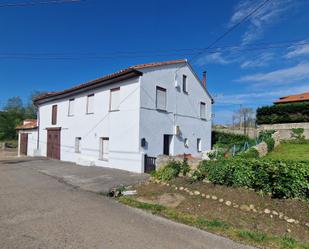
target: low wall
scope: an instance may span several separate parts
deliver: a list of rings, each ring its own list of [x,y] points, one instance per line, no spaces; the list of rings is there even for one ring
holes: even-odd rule
[[[267,124],[259,125],[258,131],[260,132],[266,130],[275,130],[279,132],[280,134],[280,139],[290,139],[291,137],[291,130],[294,128],[303,128],[304,130],[304,135],[306,139],[309,139],[309,123],[307,122],[305,123],[291,123],[273,124]]]
[[[167,165],[168,163],[169,162],[173,160],[179,162],[183,162],[183,157],[173,156],[159,155],[156,159],[156,170],[160,169],[163,166]],[[203,160],[199,158],[188,158],[187,162],[191,169],[196,169],[201,161]]]

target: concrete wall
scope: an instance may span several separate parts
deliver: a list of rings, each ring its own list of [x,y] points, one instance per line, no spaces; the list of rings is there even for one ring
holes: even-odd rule
[[[142,156],[139,151],[139,103],[140,97],[139,78],[135,78],[110,85],[91,91],[76,95],[69,98],[56,101],[44,104],[39,107],[39,116],[40,122],[39,126],[40,140],[40,154],[46,157],[47,149],[47,132],[46,128],[55,127],[61,127],[61,160],[74,162],[84,165],[92,165],[117,168],[137,172],[142,172]],[[120,102],[119,111],[109,112],[110,89],[120,86]],[[100,137],[109,137],[109,161],[99,160],[100,142]],[[94,114],[86,114],[87,95],[94,93]],[[51,124],[52,104],[58,104],[58,116],[56,125]],[[75,98],[74,116],[68,116],[69,99],[73,97]],[[81,137],[80,153],[75,153],[75,137]]]
[[[197,157],[201,157],[201,153],[197,151],[197,138],[200,138],[202,142],[202,151],[207,151],[211,149],[211,122],[212,106],[210,97],[202,86],[199,81],[191,70],[187,65],[173,65],[171,66],[158,67],[145,70],[142,70],[144,74],[141,81],[141,94],[140,139],[145,138],[147,142],[147,146],[143,148],[143,152],[150,156],[157,156],[163,154],[163,138],[164,134],[168,134],[173,135],[170,150],[170,155],[176,155],[186,153]],[[167,108],[166,112],[156,110],[156,86],[164,87],[167,91]],[[200,119],[200,102],[206,102],[207,116],[206,120]],[[184,93],[182,87],[182,77],[184,73],[187,77],[188,87],[188,93]],[[180,135],[175,135],[174,128],[177,124],[180,128]],[[184,141],[186,137],[189,142],[189,146],[185,148]]]
[[[291,130],[294,128],[304,128],[304,134],[306,139],[309,139],[309,123],[287,123],[283,124],[275,124],[269,125],[267,124],[259,125],[258,131],[269,130],[275,130],[279,131],[280,135],[280,139],[290,139],[291,137]]]
[[[38,132],[36,129],[33,129],[29,130],[19,130],[18,135],[18,156],[20,156],[20,148],[21,134],[23,133],[27,133],[28,135],[28,141],[27,152],[27,156],[36,156],[37,146],[37,140]]]

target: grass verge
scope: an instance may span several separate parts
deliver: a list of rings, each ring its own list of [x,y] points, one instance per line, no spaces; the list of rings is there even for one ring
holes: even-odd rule
[[[291,143],[285,142],[287,143],[282,143],[265,157],[268,158],[273,159],[288,160],[309,160],[309,143],[307,144],[299,144]]]
[[[292,238],[287,236],[275,236],[269,235],[260,231],[255,231],[241,230],[233,227],[229,224],[222,220],[216,219],[208,220],[201,216],[193,215],[180,212],[174,209],[155,204],[151,204],[140,202],[132,198],[128,197],[118,197],[119,202],[129,206],[149,211],[153,214],[159,215],[172,220],[185,224],[196,227],[200,229],[209,231],[217,234],[226,236],[236,241],[238,241],[255,246],[266,248],[290,248],[309,249],[309,244],[306,244],[299,242]]]

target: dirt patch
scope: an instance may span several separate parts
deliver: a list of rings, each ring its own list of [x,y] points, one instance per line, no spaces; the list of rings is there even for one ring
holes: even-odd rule
[[[235,188],[216,185],[209,183],[199,182],[193,183],[184,178],[179,178],[169,183],[169,186],[153,183],[146,185],[141,185],[137,187],[138,195],[138,200],[156,200],[156,204],[167,206],[168,202],[164,204],[159,202],[160,197],[166,194],[170,199],[172,193],[177,194],[181,194],[184,199],[174,208],[178,211],[204,217],[209,220],[218,219],[225,221],[238,229],[244,229],[253,231],[258,230],[274,236],[282,236],[286,235],[305,242],[309,242],[309,228],[304,224],[309,221],[309,206],[308,202],[301,200],[293,199],[285,200],[273,199],[269,196],[264,196],[259,194],[252,190],[240,188]],[[284,213],[284,215],[299,221],[299,224],[289,223],[282,218],[279,218],[279,213]],[[226,201],[231,201],[231,206],[226,205]],[[189,192],[178,190],[181,189],[190,189]],[[267,214],[263,210],[267,209],[271,212]],[[251,206],[254,211],[247,209]],[[235,203],[239,207],[232,207]],[[214,201],[211,196],[216,196]],[[196,196],[194,191],[199,192]],[[204,197],[208,195],[209,198]]]
[[[181,204],[181,202],[185,200],[185,198],[183,195],[176,193],[162,193],[164,194],[154,197],[155,196],[147,197],[142,197],[142,196],[137,198],[138,201],[147,203],[152,204],[156,204],[161,205],[166,207],[175,208]]]

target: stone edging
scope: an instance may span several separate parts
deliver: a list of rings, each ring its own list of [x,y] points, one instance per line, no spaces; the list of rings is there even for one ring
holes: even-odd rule
[[[201,193],[200,191],[196,190],[191,190],[187,188],[182,187],[178,187],[175,185],[171,185],[168,183],[161,181],[157,180],[153,180],[152,182],[166,186],[170,187],[177,191],[184,192],[192,196],[199,196],[203,198],[211,200],[216,201],[223,204],[223,203],[228,207],[229,207],[241,210],[247,212],[252,212],[262,214],[269,216],[269,218],[274,219],[272,218],[277,217],[281,220],[283,220],[290,224],[303,225],[308,228],[309,228],[309,222],[304,221],[306,222],[301,223],[301,222],[297,220],[287,216],[282,212],[265,208],[264,210],[258,210],[255,208],[253,204],[248,205],[246,204],[238,204],[222,198],[218,197],[214,195],[210,195],[205,193]]]

